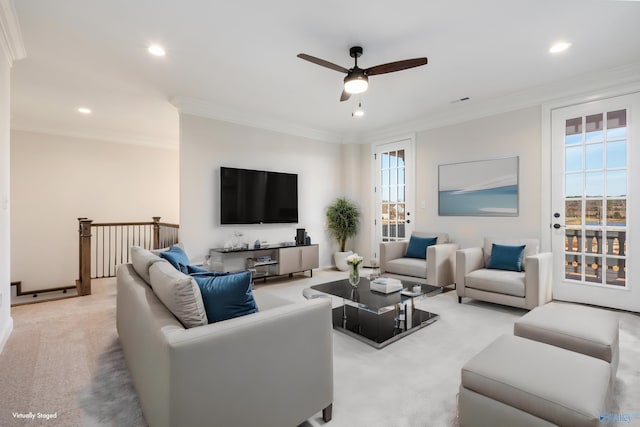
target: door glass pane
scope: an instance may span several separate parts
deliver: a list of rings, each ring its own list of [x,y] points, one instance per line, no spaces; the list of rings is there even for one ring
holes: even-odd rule
[[[582,200],[565,200],[565,225],[582,225]]]
[[[567,147],[565,157],[565,172],[577,171],[582,170],[582,166],[583,146],[578,146],[576,147]]]
[[[602,283],[602,267],[601,263],[602,259],[601,257],[586,256],[585,259],[585,280],[589,282],[596,283]]]
[[[398,200],[397,197],[397,187],[393,186],[392,185],[389,189],[389,201],[391,202],[395,202]]]
[[[585,161],[587,170],[592,169],[603,169],[603,143],[598,143],[596,144],[591,144],[586,146],[586,159]]]
[[[626,184],[626,171],[622,170],[620,171],[611,171],[607,172],[607,197],[622,197],[626,196],[627,191]]]
[[[602,237],[602,232],[598,230],[585,230],[584,248],[584,252],[588,254],[598,254],[603,252]]]
[[[606,151],[607,159],[607,168],[613,168],[626,167],[627,161],[626,145],[627,145],[625,140],[621,140],[623,141],[609,142],[607,144],[607,153]]]
[[[601,141],[603,138],[603,113],[592,115],[586,117],[586,142],[590,142]]]
[[[607,258],[606,273],[606,283],[610,285],[626,287],[626,260],[618,258]]]
[[[581,255],[565,255],[565,278],[571,280],[582,280],[581,267]]]
[[[626,138],[626,110],[620,110],[607,113],[607,140],[622,138]]]
[[[393,151],[389,153],[389,160],[390,158],[389,167],[392,168],[396,168],[397,166],[397,155],[395,151]]]
[[[390,197],[389,192],[389,187],[387,186],[383,186],[382,189],[382,202],[389,201]]]
[[[406,201],[405,196],[405,186],[398,186],[397,190],[398,194],[398,201],[403,202],[405,202]]]
[[[388,169],[389,167],[389,154],[387,153],[382,153],[381,156],[381,168],[384,169]]]
[[[399,168],[403,168],[405,165],[405,150],[402,149],[397,151],[398,162],[397,167]]]
[[[567,145],[579,143],[582,141],[582,117],[566,120],[566,124],[565,143]]]
[[[567,174],[565,181],[565,196],[569,198],[572,197],[581,197],[583,194],[583,180],[582,174]]]
[[[602,225],[603,211],[603,199],[597,200],[587,200],[586,203],[585,224],[588,226],[598,226]]]
[[[602,197],[604,192],[603,174],[600,172],[591,172],[585,174],[585,195],[588,197]]]
[[[607,226],[618,227],[626,227],[627,223],[626,203],[626,199],[611,199],[607,201]]]
[[[397,169],[394,168],[389,170],[389,184],[390,186],[394,186],[397,185]]]
[[[566,229],[565,234],[565,252],[581,252],[582,247],[580,242],[581,238],[581,230],[577,229]]]

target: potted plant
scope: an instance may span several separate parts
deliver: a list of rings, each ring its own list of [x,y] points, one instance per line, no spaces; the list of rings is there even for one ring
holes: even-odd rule
[[[345,198],[337,198],[327,209],[326,215],[327,219],[327,226],[330,233],[336,240],[340,247],[340,251],[334,253],[334,260],[337,268],[342,271],[348,270],[349,266],[346,261],[347,256],[351,255],[353,251],[345,251],[346,243],[347,239],[353,237],[357,234],[359,227],[360,210],[353,202]]]

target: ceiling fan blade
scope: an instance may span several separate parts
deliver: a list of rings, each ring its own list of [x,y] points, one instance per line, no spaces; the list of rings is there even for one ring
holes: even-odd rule
[[[341,102],[346,101],[350,98],[351,94],[347,92],[343,89],[340,99]]]
[[[420,66],[426,65],[428,61],[426,57],[421,58],[417,58],[399,61],[378,65],[364,70],[365,74],[369,76],[393,72],[399,71]]]
[[[336,64],[329,62],[325,60],[301,53],[297,55],[297,57],[327,68],[333,69],[333,70],[345,73],[349,73],[349,70]]]

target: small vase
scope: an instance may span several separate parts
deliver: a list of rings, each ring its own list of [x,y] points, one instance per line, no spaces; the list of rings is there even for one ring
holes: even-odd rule
[[[350,271],[349,276],[348,278],[349,282],[354,289],[357,289],[360,279],[359,271],[357,265],[353,265]]]

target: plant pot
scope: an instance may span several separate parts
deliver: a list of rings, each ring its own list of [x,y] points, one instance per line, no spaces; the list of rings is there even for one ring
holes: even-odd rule
[[[348,256],[353,254],[353,251],[348,251],[344,252],[335,252],[334,255],[334,261],[337,269],[341,271],[346,271],[350,269],[352,267],[347,263],[346,259]]]

